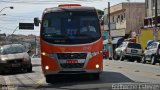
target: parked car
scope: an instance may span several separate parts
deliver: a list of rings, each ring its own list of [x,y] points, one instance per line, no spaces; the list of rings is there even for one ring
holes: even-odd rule
[[[141,44],[133,42],[126,41],[122,43],[119,47],[115,49],[114,53],[114,57],[113,55],[114,59],[118,59],[116,60],[120,59],[122,61],[125,59],[127,59],[132,62],[135,62],[133,61],[137,60],[137,62],[141,62],[142,56],[142,49]]]
[[[24,46],[20,44],[8,44],[10,45],[6,45],[0,46],[0,73],[3,73],[16,70],[26,70],[27,72],[31,72],[32,70],[32,66],[31,59],[26,50]]]
[[[153,42],[153,43],[149,45],[149,46],[145,48],[144,54],[142,59],[142,63],[146,63],[146,61],[152,62],[150,63],[153,65],[157,63],[160,63],[160,42]]]

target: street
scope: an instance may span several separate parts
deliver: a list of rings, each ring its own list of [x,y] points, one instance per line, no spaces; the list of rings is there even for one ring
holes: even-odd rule
[[[159,84],[160,82],[160,66],[158,65],[143,64],[135,62],[119,61],[112,60],[108,60],[104,59],[104,71],[100,76],[100,80],[93,80],[82,78],[79,79],[78,77],[66,78],[63,80],[54,84],[50,84],[46,83],[41,68],[40,59],[38,58],[32,58],[33,69],[33,73],[29,73],[17,72],[5,75],[0,75],[0,82],[1,86],[0,87],[5,90],[11,90],[9,89],[16,90],[27,89],[35,90],[33,89],[43,90],[50,89],[55,90],[53,89],[60,90],[80,89],[101,90],[112,90],[110,89],[114,87],[112,86],[118,83],[121,84],[127,83],[125,84],[148,84],[150,83],[155,84]],[[160,88],[160,85],[154,90],[158,90],[157,88]]]

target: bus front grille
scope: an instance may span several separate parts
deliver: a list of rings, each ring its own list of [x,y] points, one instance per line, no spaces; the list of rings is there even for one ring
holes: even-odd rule
[[[62,68],[83,68],[84,64],[85,63],[78,63],[74,64],[62,63],[64,64],[60,64]]]
[[[58,58],[59,59],[86,59],[87,55],[87,53],[59,53],[57,54]]]

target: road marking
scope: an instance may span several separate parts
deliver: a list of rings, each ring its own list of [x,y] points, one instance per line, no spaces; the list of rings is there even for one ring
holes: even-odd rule
[[[4,78],[6,85],[10,85],[11,83],[10,78],[9,80],[9,76],[4,76]]]
[[[157,73],[154,72],[154,73],[150,71],[141,70],[141,73],[139,73],[139,75],[146,76],[146,77],[153,77],[153,78],[158,78],[155,75],[157,75]],[[134,73],[134,72],[137,73],[138,71],[137,70],[135,70],[136,68],[130,67],[130,66],[124,64],[125,66],[124,66],[126,68],[120,69],[123,70],[124,72],[130,72],[130,73]],[[120,68],[117,65],[115,66],[115,65],[110,65],[110,66],[108,66],[108,68],[111,67],[112,69],[115,68],[117,70],[117,67],[119,70]],[[135,71],[134,70],[135,70]],[[139,71],[140,72],[140,71]]]
[[[36,83],[34,84],[37,84],[30,89],[31,90],[35,90],[36,89],[44,83],[44,80],[42,79],[38,79]]]
[[[9,76],[4,76],[4,78],[6,85],[5,87],[2,87],[2,90],[17,90],[17,87],[13,85],[11,85],[11,80],[10,82]]]

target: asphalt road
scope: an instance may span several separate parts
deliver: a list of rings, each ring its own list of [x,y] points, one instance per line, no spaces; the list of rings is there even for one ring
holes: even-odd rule
[[[96,80],[88,79],[88,77],[84,78],[74,77],[73,76],[64,78],[64,79],[58,82],[53,84],[49,84],[45,82],[45,79],[42,72],[41,67],[40,59],[38,58],[32,58],[33,70],[33,72],[29,73],[22,72],[18,72],[10,73],[6,75],[0,75],[0,90],[1,90],[1,88],[5,90],[22,90],[22,89],[26,90],[30,89],[31,90],[36,90],[34,89],[41,90],[68,90],[73,89],[73,90],[77,89],[101,90],[112,90],[110,89],[116,90],[120,89],[121,90],[132,90],[133,87],[133,90],[160,90],[160,66],[158,65],[143,64],[134,62],[120,61],[108,60],[104,60],[104,71],[100,76],[100,80]],[[127,85],[128,87],[124,86]]]

